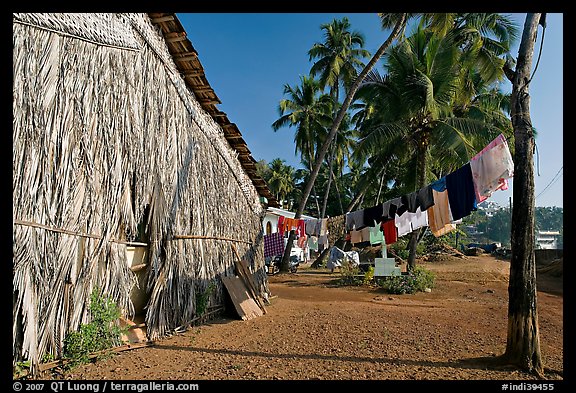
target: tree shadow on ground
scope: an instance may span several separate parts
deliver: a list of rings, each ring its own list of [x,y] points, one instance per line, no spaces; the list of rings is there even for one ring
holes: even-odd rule
[[[182,350],[207,354],[228,355],[251,357],[260,357],[272,359],[284,359],[288,360],[299,359],[318,361],[327,361],[332,362],[336,361],[347,362],[364,362],[384,364],[391,364],[405,366],[428,367],[445,367],[475,370],[490,370],[508,373],[516,371],[524,373],[528,376],[537,377],[533,375],[521,370],[517,367],[506,362],[502,356],[492,356],[458,359],[450,361],[441,361],[410,359],[375,357],[329,355],[322,354],[272,353],[257,351],[249,351],[237,349],[229,349],[207,348],[187,346],[169,345],[158,344],[150,349],[183,351]],[[563,379],[563,372],[547,368],[545,368],[545,379]]]

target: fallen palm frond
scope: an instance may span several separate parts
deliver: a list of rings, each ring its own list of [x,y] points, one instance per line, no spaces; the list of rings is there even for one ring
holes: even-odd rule
[[[98,33],[79,38],[77,29],[59,34],[58,29],[67,29],[73,16],[65,14],[66,23],[58,24],[58,14],[51,14],[47,21],[41,16],[15,17],[13,25],[13,303],[13,362],[30,359],[33,373],[45,355],[61,357],[64,337],[90,319],[88,306],[91,291],[97,286],[115,302],[127,317],[135,311],[129,295],[137,280],[126,259],[126,242],[148,243],[146,288],[150,296],[146,310],[146,322],[149,338],[158,338],[197,319],[195,293],[204,293],[211,284],[215,287],[208,300],[209,307],[225,304],[220,276],[233,274],[235,256],[229,245],[233,241],[240,256],[252,263],[260,293],[267,293],[267,279],[263,267],[262,217],[264,213],[254,187],[223,136],[223,131],[201,108],[173,65],[164,42],[145,15],[120,15],[107,29],[119,24],[134,37],[97,43]],[[110,42],[125,43],[126,47],[114,46]],[[100,22],[96,21],[90,27],[96,29]]]

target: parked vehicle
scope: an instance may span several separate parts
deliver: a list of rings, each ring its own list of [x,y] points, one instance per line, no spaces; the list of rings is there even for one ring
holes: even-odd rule
[[[282,255],[278,255],[271,258],[265,260],[265,265],[267,274],[272,275],[276,274],[280,271],[280,267]],[[296,273],[300,263],[299,259],[297,255],[290,255],[289,270],[292,273]]]

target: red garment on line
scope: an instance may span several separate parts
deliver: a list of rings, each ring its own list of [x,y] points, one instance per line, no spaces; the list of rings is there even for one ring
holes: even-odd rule
[[[381,228],[384,234],[385,242],[387,245],[395,243],[397,240],[397,229],[394,220],[388,220],[388,221],[381,223]]]

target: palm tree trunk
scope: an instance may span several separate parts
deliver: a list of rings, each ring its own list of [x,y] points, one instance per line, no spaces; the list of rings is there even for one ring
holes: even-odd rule
[[[380,179],[378,193],[376,198],[375,205],[377,205],[379,204],[379,200],[381,193],[384,180],[385,174],[385,172],[383,172],[381,177]]]
[[[320,217],[321,212],[317,194],[315,187],[313,187],[313,194],[317,210],[318,217]]]
[[[354,197],[347,207],[346,212],[349,213],[359,205],[360,200],[362,200],[364,196],[371,184],[371,182],[367,181],[366,181],[360,190],[356,193]],[[379,170],[382,171],[375,176],[378,176],[381,174],[382,177],[386,176],[385,175],[384,167],[383,167]]]
[[[322,163],[330,145],[345,115],[360,84],[376,64],[377,62],[392,43],[404,28],[406,24],[406,14],[403,14],[396,24],[392,32],[388,38],[379,48],[375,54],[361,72],[350,88],[344,101],[332,126],[331,130],[319,151],[312,171],[308,182],[304,190],[300,204],[296,212],[295,217],[297,220],[302,215],[311,191],[312,187],[316,180]],[[290,240],[294,240],[293,232],[290,232],[289,241],[284,253],[281,264],[281,271],[289,271],[289,257],[291,252],[292,244]]]
[[[418,191],[425,186],[426,162],[426,151],[428,144],[428,135],[426,130],[424,129],[417,140],[418,144],[417,149],[417,183],[416,187]],[[411,235],[408,246],[409,252],[407,267],[409,271],[413,271],[416,264],[416,250],[419,239],[419,236],[422,228],[418,228],[411,233]]]
[[[323,204],[320,218],[324,219],[327,205],[328,197],[329,196],[333,173],[332,166],[334,155],[335,148],[335,144],[333,142],[332,146],[332,150],[331,154],[328,159],[329,174],[328,179],[326,190],[323,200]]]
[[[332,172],[332,176],[338,199],[341,214],[344,214],[344,210],[343,207],[340,193],[336,177],[335,176],[334,172]]]
[[[505,360],[541,377],[543,373],[543,365],[540,347],[537,306],[536,278],[534,248],[534,179],[533,160],[534,138],[530,115],[530,107],[529,84],[534,47],[538,25],[544,14],[527,13],[515,71],[511,80],[513,88],[511,99],[511,116],[515,140],[514,176],[511,242],[512,255],[510,265],[507,343],[506,350],[503,356]]]

